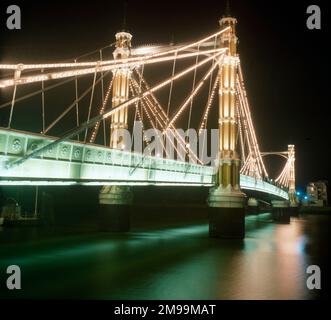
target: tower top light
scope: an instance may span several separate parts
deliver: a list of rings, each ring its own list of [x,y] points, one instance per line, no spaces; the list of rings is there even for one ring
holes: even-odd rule
[[[228,54],[232,56],[236,56],[237,54],[237,45],[238,39],[236,35],[236,29],[237,19],[233,17],[229,16],[224,16],[226,17],[222,17],[219,21],[221,29],[226,29],[224,28],[230,27],[230,29],[222,34],[220,40],[221,38],[221,47],[229,48],[229,52]]]
[[[127,58],[130,56],[131,46],[132,35],[130,33],[122,31],[115,34],[116,41],[116,48],[113,54],[115,59],[120,59]]]

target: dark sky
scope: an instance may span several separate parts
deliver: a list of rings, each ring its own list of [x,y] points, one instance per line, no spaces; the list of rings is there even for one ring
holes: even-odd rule
[[[299,188],[303,188],[307,182],[319,179],[331,179],[329,160],[330,131],[329,104],[330,45],[330,27],[329,22],[330,12],[326,1],[254,1],[230,0],[231,12],[238,20],[239,48],[253,119],[262,151],[273,151],[286,150],[288,144],[292,143],[296,145],[297,158],[296,162],[297,182]],[[123,16],[123,1],[56,1],[51,0],[42,2],[34,1],[1,1],[0,8],[0,62],[62,61],[104,46],[114,41],[114,34],[122,28]],[[191,41],[214,32],[218,29],[218,21],[225,10],[225,0],[215,1],[136,1],[130,0],[128,4],[127,15],[127,27],[134,36],[133,44],[154,43],[167,43],[173,38],[175,42]],[[22,10],[22,31],[8,31],[5,26],[6,16],[6,6],[14,3],[20,5]],[[306,26],[306,9],[309,4],[319,4],[322,11],[322,30],[308,30]],[[277,166],[277,161],[272,161],[270,171],[276,173],[281,168]]]

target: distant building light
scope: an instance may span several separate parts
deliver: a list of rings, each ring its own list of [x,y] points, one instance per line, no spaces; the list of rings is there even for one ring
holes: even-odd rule
[[[308,198],[308,196],[304,196],[304,199],[307,200]]]

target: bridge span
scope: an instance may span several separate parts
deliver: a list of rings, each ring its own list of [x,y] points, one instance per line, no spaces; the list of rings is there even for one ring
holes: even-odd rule
[[[7,108],[8,122],[0,131],[0,185],[66,185],[77,184],[102,186],[99,194],[100,214],[100,224],[103,229],[129,231],[130,209],[133,197],[131,187],[136,185],[201,186],[211,187],[208,196],[210,236],[214,237],[243,239],[245,232],[245,211],[247,204],[258,203],[254,198],[248,201],[245,193],[266,196],[272,201],[275,219],[289,216],[287,208],[297,206],[295,187],[295,154],[294,145],[288,145],[288,150],[283,152],[261,152],[254,126],[245,86],[240,56],[238,52],[237,19],[228,14],[219,19],[220,30],[200,40],[176,45],[141,48],[132,48],[132,34],[126,31],[117,32],[111,59],[105,56],[100,48],[97,61],[78,61],[58,63],[12,64],[0,64],[0,70],[6,71],[5,76],[0,79],[0,89],[13,93],[10,101],[0,105],[0,109]],[[192,147],[190,137],[183,138],[179,132],[181,127],[194,130],[200,135],[217,115],[218,140],[211,143],[216,149],[217,158],[212,166],[206,166]],[[25,132],[13,127],[13,118],[18,116],[17,103],[41,95],[41,120],[39,133]],[[45,117],[45,93],[67,84],[69,89],[69,82],[73,82],[69,94],[72,100],[67,108],[60,111],[60,103],[56,103],[55,113],[61,112],[54,118]],[[147,148],[154,149],[151,157],[127,148],[121,130],[134,131],[136,120],[142,125],[143,133],[139,140]],[[158,152],[145,132],[158,129],[164,142],[168,137],[168,129],[172,131],[175,139],[174,154],[169,157],[164,143]],[[262,156],[279,155],[287,159],[285,166],[272,184]],[[167,63],[172,76],[150,85],[145,75],[150,67],[156,67]],[[191,73],[192,83],[186,96],[173,99],[173,88],[179,86],[181,93],[185,94],[184,80]],[[40,83],[41,89],[19,97],[21,86],[29,87]],[[62,122],[59,137],[52,137],[52,130]],[[86,85],[80,80],[84,77],[92,79],[92,85],[84,91]],[[169,86],[165,101],[160,100],[159,92]],[[192,113],[200,115],[198,125],[192,118]],[[206,100],[205,105],[195,99],[197,95]],[[128,114],[134,110],[133,126]],[[185,151],[184,157],[180,157],[180,149]],[[216,105],[213,116],[210,109]],[[103,141],[103,145],[95,144]]]
[[[18,166],[7,168],[6,164],[14,161],[38,148],[48,145],[57,139],[38,134],[0,128],[0,185],[71,185],[75,184],[88,185],[124,185],[129,186],[140,185],[153,185],[160,186],[167,185],[214,186],[215,168],[186,162],[152,156],[145,156],[140,153],[119,150],[92,144],[86,144],[74,141],[63,142],[45,151],[37,157],[30,159]],[[283,199],[288,200],[288,193],[281,188],[260,179],[241,174],[240,179],[240,185],[242,189],[270,194],[276,199]]]

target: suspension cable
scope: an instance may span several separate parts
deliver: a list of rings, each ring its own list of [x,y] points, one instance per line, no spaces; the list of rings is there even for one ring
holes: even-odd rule
[[[102,121],[103,125],[103,137],[105,147],[107,145],[106,136],[106,121],[104,120]],[[102,79],[101,84],[101,101],[104,101],[105,98],[104,93],[104,79]],[[101,63],[103,62],[103,49],[100,49],[99,51],[99,55]],[[103,72],[100,74],[102,75],[105,73]]]
[[[6,168],[8,169],[21,164],[33,157],[36,156],[54,146],[60,143],[69,139],[85,130],[85,129],[93,126],[97,122],[110,117],[115,113],[126,108],[130,106],[140,99],[144,97],[148,96],[159,90],[171,82],[173,78],[170,78],[141,93],[138,97],[134,97],[122,103],[115,107],[110,110],[96,116],[89,121],[80,125],[80,127],[71,130],[63,136],[48,144],[37,149],[29,154],[27,154],[20,158],[12,162],[6,163]],[[179,79],[192,70],[192,67],[190,67],[176,75],[173,79]],[[219,52],[206,59],[199,63],[201,65],[206,63],[212,59],[214,59],[224,52]],[[197,159],[201,164],[202,162],[198,158]],[[73,105],[75,105],[75,101]]]
[[[171,102],[172,94],[173,84],[173,80],[170,85],[168,100],[167,111],[166,116],[167,114],[167,118],[169,115]],[[175,58],[173,62],[172,75],[173,78],[174,76],[176,67],[177,57],[177,52],[175,55]]]
[[[142,84],[145,68],[145,64],[144,66],[143,64],[142,69],[139,80],[139,95],[142,91]],[[143,112],[142,108],[143,108],[141,105],[141,116],[143,121],[143,114],[142,110]],[[139,99],[139,103],[141,102]]]
[[[209,39],[216,38],[223,33],[229,30],[231,27],[227,27],[221,30],[198,41],[182,46],[178,48],[156,53],[141,57],[136,57],[117,60],[108,60],[103,62],[102,65],[111,64],[117,64],[118,62],[122,63],[127,62],[132,62],[135,64],[149,59],[171,54],[184,51],[193,47],[195,47],[204,42],[208,41]],[[43,64],[39,64],[23,65],[25,69],[57,68],[72,67],[84,67],[89,66],[96,67],[100,62],[84,62],[79,64],[67,63],[61,63]],[[11,69],[16,70],[20,68],[20,65],[0,64],[0,69]]]
[[[238,122],[238,128],[239,138],[241,150],[241,165],[243,165],[245,161],[246,158],[244,141],[243,137],[241,116],[240,113],[240,107],[239,98],[237,97],[235,105],[236,107],[236,111]]]
[[[146,98],[142,99],[141,100],[141,104],[143,107],[143,111],[145,112],[148,119],[151,125],[155,131],[157,130],[156,125],[157,122],[153,122],[152,118],[150,114],[147,109],[148,104],[144,105],[144,99],[146,99],[147,100],[149,98]],[[137,84],[135,80],[134,80],[130,82],[130,85],[133,91],[133,93],[140,94],[139,89],[139,87],[134,87],[138,85]],[[165,152],[168,157],[168,154],[162,139],[161,142],[163,151]],[[157,117],[157,113],[155,113],[155,120],[158,121]],[[148,109],[152,112],[153,113],[152,109]],[[132,87],[132,83],[134,84]]]
[[[78,94],[78,78],[76,74],[75,79],[75,92],[76,108],[76,125],[78,128],[79,124],[79,111]],[[80,138],[78,134],[77,137],[77,138],[79,142]],[[77,61],[77,59],[75,59],[75,64]]]
[[[92,86],[85,90],[81,96],[76,100],[66,109],[47,127],[44,133],[44,134],[48,132],[51,129],[71,110],[76,106],[76,103],[80,101],[92,90],[93,86],[92,84]],[[103,77],[102,77],[102,76],[96,81],[95,85],[97,85],[102,79],[104,77],[110,72],[106,72]]]
[[[143,76],[145,68],[145,64],[144,66],[143,64],[142,69],[140,74],[137,69],[134,69],[134,71],[136,71],[139,76],[139,86],[141,91],[141,89],[143,84],[144,78]],[[142,122],[144,118],[143,115],[142,105],[140,111],[140,112],[142,120]]]
[[[258,159],[257,163],[260,168],[260,172],[261,176],[263,175],[268,178],[268,174],[265,167],[259,148],[254,128],[249,109],[248,101],[246,91],[244,87],[244,82],[243,75],[240,63],[238,68],[239,82],[239,91],[243,98],[243,104],[247,114],[248,124],[250,128],[250,132],[252,136],[253,140],[254,147],[256,150],[256,155]]]
[[[205,82],[210,76],[211,74],[217,66],[218,65],[213,65],[207,72],[193,91],[186,99],[184,102],[176,112],[170,121],[167,127],[168,129],[169,127],[169,126],[175,123],[175,122],[186,108],[191,100],[199,91],[202,87]]]
[[[115,60],[117,64],[113,63],[107,65],[105,61],[97,63],[90,68],[79,69],[69,70],[57,72],[48,73],[43,75],[39,74],[24,77],[20,77],[16,79],[8,79],[0,80],[0,88],[12,86],[16,85],[20,85],[29,84],[37,82],[64,78],[71,77],[77,75],[86,75],[94,73],[97,65],[98,69],[97,72],[102,72],[106,71],[113,70],[120,68],[131,68],[136,66],[140,64],[152,64],[169,61],[173,60],[175,56],[164,56],[166,57],[147,58],[145,57],[143,61],[139,61],[121,62],[121,60]],[[205,55],[219,53],[223,53],[227,50],[223,48],[223,49],[210,50],[206,50],[197,52],[184,53],[176,56],[177,59],[182,59],[196,56],[197,55]]]
[[[94,96],[95,86],[97,74],[97,72],[95,72],[93,80],[92,91],[91,93],[89,106],[88,113],[87,122],[89,122],[91,113],[92,105]],[[84,143],[85,143],[87,138],[88,128],[86,128],[85,133],[84,139]]]
[[[10,112],[8,124],[8,128],[11,128],[11,125],[12,119],[15,103],[16,94],[17,90],[17,85],[15,85],[14,88],[12,99]],[[21,70],[19,69],[14,71],[14,79],[19,78],[21,74]]]
[[[211,85],[212,87],[213,72],[210,78],[208,93],[208,100],[206,104],[204,113],[200,123],[199,128],[198,134],[200,135],[202,131],[203,128],[207,128],[209,112],[211,108],[213,102],[216,89],[219,83],[220,78],[219,75],[216,75],[216,78],[212,89]],[[205,143],[206,139],[204,137],[202,144],[202,153],[200,154],[204,154],[205,147]],[[221,70],[223,66],[223,61],[224,55],[220,58],[222,59],[220,63],[219,64]],[[216,49],[217,41],[217,37],[215,37],[214,42],[214,49]],[[215,60],[213,60],[213,65],[215,62]],[[208,137],[208,132],[207,135]]]
[[[139,104],[142,105],[142,104],[140,100],[136,102],[136,105],[135,118],[137,117],[140,123],[141,123],[143,135],[143,142],[147,142],[145,143],[148,144],[150,143],[146,140],[144,124],[142,119],[142,115],[140,111]],[[133,86],[133,82],[131,78],[130,80],[129,85],[130,92],[131,91],[133,97],[136,94]],[[142,91],[139,91],[139,95],[140,93]]]
[[[133,131],[135,128],[135,124],[137,116],[138,116],[140,122],[143,127],[143,122],[142,118],[143,116],[142,101],[140,100],[136,102],[135,114],[134,118]],[[144,71],[144,64],[142,67],[142,71],[139,78],[139,82],[138,95],[140,95],[142,91],[142,79]],[[129,88],[130,88],[132,95],[135,95],[135,92],[132,83],[132,79],[130,78]],[[144,133],[144,130],[143,131]]]
[[[216,91],[219,82],[219,78],[218,75],[215,79],[212,89],[209,93],[207,103],[206,103],[204,111],[203,116],[201,119],[201,121],[199,127],[199,134],[201,133],[202,129],[206,128],[208,119],[208,117],[211,107],[212,103],[213,103]],[[212,76],[209,78],[212,79]]]
[[[41,88],[42,92],[41,95],[42,111],[42,132],[44,132],[45,128],[45,97],[44,88],[45,90],[44,85],[44,81],[42,81],[41,84]],[[43,73],[43,70],[42,71]]]
[[[11,125],[13,113],[15,104],[15,100],[17,88],[17,87],[15,84],[12,98],[10,113],[8,123],[8,128],[11,128]]]
[[[197,65],[198,63],[199,57],[197,54],[195,65],[196,67],[194,71],[192,87],[191,94],[195,91],[194,90],[196,82]],[[192,111],[193,101],[194,96],[193,95],[190,101],[189,113],[188,120],[187,131],[190,128],[191,118]],[[199,43],[197,51],[199,52],[200,50],[200,45]]]
[[[149,141],[147,141],[147,136],[146,138],[144,124],[142,120],[142,116],[140,112],[138,103],[137,101],[135,105],[136,107],[135,117],[137,116],[141,124],[143,136],[143,143],[146,143],[147,146],[149,146]],[[134,168],[130,170],[129,174],[132,175],[136,169],[140,166],[140,164],[144,162],[145,156],[144,154],[143,156],[140,160],[139,163],[135,164]],[[129,88],[133,96],[135,95],[135,93],[132,85],[132,81],[130,81],[129,84]],[[141,110],[142,112],[144,111],[142,110]],[[141,102],[140,104],[142,105]]]
[[[163,135],[166,135],[168,138],[168,130],[165,130],[165,129],[169,122],[169,118],[165,114],[164,110],[156,98],[155,95],[151,94],[150,96],[151,97],[147,96],[142,99],[145,100],[147,104],[152,111],[152,113],[158,116],[161,120],[161,123],[157,118],[157,121],[163,129]],[[174,137],[176,137],[180,146],[184,149],[186,149],[186,142],[178,132],[176,128],[172,125],[170,125],[170,127],[173,132]],[[192,159],[196,160],[201,163],[200,159],[196,156],[194,152],[189,148],[188,147],[189,155]],[[149,90],[149,86],[146,81],[142,78],[144,84],[147,90]],[[178,154],[179,152],[177,148],[173,143],[171,139],[169,139],[172,145],[175,149]],[[150,97],[153,99],[154,103],[150,100]],[[133,85],[136,82],[133,78]]]
[[[100,108],[99,114],[102,114],[104,111],[109,100],[110,95],[113,84],[113,82],[114,78],[112,78],[107,89],[106,95],[105,98],[104,98]],[[100,121],[97,121],[95,125],[89,142],[92,143],[94,143],[100,126]],[[105,119],[103,119],[103,122],[105,122]]]
[[[53,85],[47,86],[49,87],[44,88],[44,90],[41,89],[25,95],[21,97],[15,99],[17,103],[26,99],[30,98],[43,92],[45,93],[46,92],[50,90],[68,83],[72,81],[72,78],[68,78],[70,79],[65,79],[65,80],[60,82]],[[7,107],[11,105],[12,101],[10,101],[0,105],[0,109]]]
[[[115,45],[117,43],[115,42],[112,43],[101,48],[81,55],[73,59],[70,60],[78,60],[84,57],[86,57],[98,52],[102,51]]]
[[[242,103],[242,105],[244,112],[245,118],[248,125],[248,136],[253,140],[249,143],[252,145],[254,152],[254,157],[259,160],[256,163],[261,176],[264,172],[265,173],[262,166],[264,166],[262,159],[259,154],[261,154],[260,153],[257,142],[253,125],[247,100],[247,98],[245,95],[244,90],[241,86],[240,83],[238,87],[239,89],[239,98]]]

